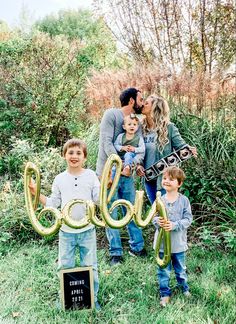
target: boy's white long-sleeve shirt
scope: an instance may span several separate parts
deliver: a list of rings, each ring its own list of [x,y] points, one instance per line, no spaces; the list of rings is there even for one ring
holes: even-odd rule
[[[56,176],[53,183],[51,196],[46,198],[46,207],[52,207],[57,208],[61,207],[61,211],[65,205],[70,201],[74,199],[91,200],[97,204],[98,204],[99,199],[100,183],[94,171],[89,169],[85,169],[81,174],[76,176],[71,174],[67,171],[65,171]],[[85,215],[86,209],[84,204],[76,204],[72,209],[71,215],[74,220],[81,220]],[[89,229],[94,227],[94,225],[90,223],[90,224],[83,228],[79,229],[74,229],[64,224],[62,225],[61,230],[71,233],[78,233],[83,232]]]

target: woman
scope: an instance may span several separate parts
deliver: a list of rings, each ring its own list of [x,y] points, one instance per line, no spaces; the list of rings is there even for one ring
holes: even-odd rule
[[[137,165],[137,174],[140,176],[144,176],[144,170],[148,168],[164,157],[186,145],[177,128],[174,124],[170,122],[169,113],[169,107],[167,102],[163,97],[151,95],[146,99],[142,113],[145,117],[143,123],[143,134],[145,145],[145,155],[144,160]],[[152,205],[155,200],[157,191],[160,190],[163,195],[165,191],[161,186],[161,175],[156,179],[148,181],[144,181],[146,193]],[[195,157],[198,155],[195,147],[189,147]]]

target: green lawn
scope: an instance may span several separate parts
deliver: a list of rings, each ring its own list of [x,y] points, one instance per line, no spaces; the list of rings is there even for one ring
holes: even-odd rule
[[[0,273],[1,279],[0,294],[1,298],[0,307],[0,323],[48,323],[123,323],[235,323],[236,316],[235,299],[235,272],[236,264],[234,255],[215,250],[206,250],[199,246],[191,247],[189,251],[187,260],[189,279],[192,296],[191,300],[186,300],[180,292],[175,292],[170,305],[164,309],[160,309],[156,280],[156,266],[152,250],[149,250],[149,257],[144,260],[134,258],[125,253],[125,262],[120,266],[110,268],[107,258],[107,249],[98,250],[100,283],[99,299],[103,310],[99,314],[94,311],[60,311],[55,308],[59,283],[56,273],[57,245],[41,241],[32,241],[25,245],[9,247],[1,245],[2,255],[0,259]],[[173,276],[171,285],[175,286],[175,281]]]

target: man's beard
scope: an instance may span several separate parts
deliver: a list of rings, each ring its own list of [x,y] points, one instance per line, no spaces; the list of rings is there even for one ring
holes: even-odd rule
[[[142,106],[144,105],[140,106],[135,102],[133,109],[136,114],[141,114],[144,106]]]

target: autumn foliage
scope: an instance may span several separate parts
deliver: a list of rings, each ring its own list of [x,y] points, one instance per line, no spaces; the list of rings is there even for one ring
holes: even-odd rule
[[[87,111],[98,118],[100,117],[104,109],[109,107],[120,106],[119,99],[120,92],[124,89],[130,87],[135,87],[141,90],[146,96],[152,93],[160,94],[170,100],[177,104],[184,105],[189,112],[199,114],[203,112],[213,113],[224,108],[220,103],[223,99],[233,99],[236,91],[236,84],[235,82],[236,74],[232,73],[224,75],[218,74],[211,78],[204,74],[197,71],[192,77],[187,69],[178,74],[171,74],[160,67],[151,65],[142,69],[137,67],[129,70],[122,69],[117,71],[107,70],[100,72],[94,71],[92,77],[88,80],[86,88],[87,107]]]

